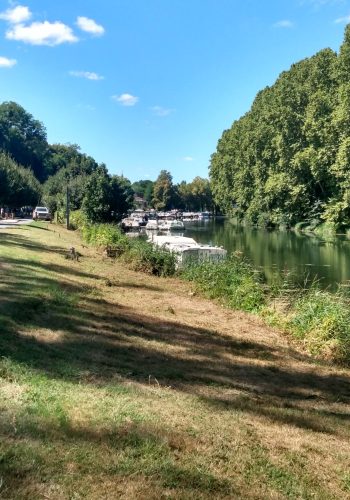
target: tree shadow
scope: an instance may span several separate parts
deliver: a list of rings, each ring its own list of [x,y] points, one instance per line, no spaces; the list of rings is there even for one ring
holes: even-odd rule
[[[209,329],[191,327],[176,319],[169,321],[135,313],[133,308],[109,302],[94,295],[94,287],[83,282],[70,281],[70,276],[86,278],[96,276],[56,265],[51,271],[66,272],[66,278],[58,283],[55,274],[44,274],[46,265],[14,258],[6,259],[10,267],[2,269],[0,315],[0,356],[8,358],[52,377],[78,383],[95,384],[109,383],[115,379],[143,383],[154,383],[198,396],[207,404],[223,410],[232,410],[313,431],[342,434],[348,432],[350,393],[350,379],[348,375],[335,374],[325,368],[322,372],[307,357],[260,342],[242,341],[235,333],[233,324],[232,336],[218,333]],[[316,408],[316,403],[329,408],[324,414]],[[334,404],[344,405],[340,415],[333,408]]]
[[[79,465],[75,473],[78,486],[93,475],[98,483],[104,477],[111,475],[121,478],[139,475],[141,470],[144,477],[152,479],[155,484],[162,488],[177,488],[192,497],[199,492],[220,495],[234,494],[232,485],[228,480],[216,477],[213,473],[178,463],[175,452],[184,452],[188,448],[195,448],[192,443],[180,433],[161,426],[148,423],[139,424],[132,422],[117,425],[113,428],[107,429],[84,427],[76,427],[66,420],[54,423],[50,419],[38,418],[32,415],[27,415],[16,423],[15,430],[12,421],[0,429],[0,434],[4,440],[12,441],[14,438],[18,444],[8,456],[4,455],[1,469],[4,486],[1,492],[1,498],[23,498],[23,491],[33,480],[38,465],[32,459],[32,465],[21,456],[31,456],[34,443],[40,440],[50,443],[50,453],[45,455],[45,468],[54,469],[55,473],[63,477],[67,472],[67,463],[62,458],[62,454]],[[94,459],[89,458],[93,448]]]
[[[35,252],[54,253],[64,255],[62,254],[67,254],[67,249],[61,246],[51,245],[47,245],[39,243],[34,242],[29,239],[24,235],[19,234],[15,233],[9,233],[5,232],[0,232],[0,245],[6,247],[19,247],[34,251]]]

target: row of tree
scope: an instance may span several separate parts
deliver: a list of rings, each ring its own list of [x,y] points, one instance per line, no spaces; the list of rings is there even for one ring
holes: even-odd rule
[[[5,102],[0,105],[0,206],[17,207],[42,203],[48,206],[52,212],[62,213],[65,209],[66,204],[67,188],[69,188],[70,205],[72,210],[82,209],[90,220],[98,222],[117,220],[134,206],[134,194],[142,197],[148,206],[161,210],[176,208],[191,210],[203,210],[212,208],[212,198],[208,180],[197,177],[190,183],[183,182],[174,186],[171,174],[163,169],[156,181],[142,180],[132,184],[126,177],[109,174],[104,164],[99,164],[91,157],[81,152],[79,146],[72,144],[48,144],[45,126],[15,102]]]
[[[172,175],[166,170],[162,170],[155,182],[148,180],[142,180],[132,184],[133,191],[145,200],[149,206],[159,210],[167,210],[176,208],[188,211],[197,211],[214,210],[213,202],[209,180],[198,176],[194,178],[192,182],[188,183],[185,180],[178,184],[173,183]]]
[[[274,85],[259,92],[249,112],[235,122],[229,130],[225,130],[211,159],[210,172],[211,185],[215,202],[227,213],[235,213],[239,218],[260,224],[293,224],[302,220],[317,219],[340,225],[350,226],[350,25],[346,28],[344,41],[338,54],[330,49],[322,50],[312,57],[299,62],[281,74]]]

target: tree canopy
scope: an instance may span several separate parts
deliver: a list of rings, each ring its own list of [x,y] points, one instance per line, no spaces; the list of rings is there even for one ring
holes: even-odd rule
[[[36,205],[40,199],[41,193],[41,188],[39,183],[31,171],[22,167],[17,164],[6,154],[0,152],[0,206],[3,207],[16,208],[28,205]]]
[[[37,178],[41,181],[45,180],[48,174],[45,169],[44,163],[48,150],[48,146],[45,127],[21,106],[14,102],[5,102],[0,105],[0,149],[8,154],[20,165],[31,168]]]
[[[294,64],[289,70],[282,73],[274,84],[258,93],[249,112],[235,122],[229,130],[225,130],[211,159],[210,170],[211,185],[215,202],[227,213],[235,213],[242,219],[259,224],[290,224],[310,218],[317,210],[321,219],[340,224],[350,224],[350,64],[350,25],[345,30],[345,39],[338,55],[330,49],[324,49],[312,57]]]

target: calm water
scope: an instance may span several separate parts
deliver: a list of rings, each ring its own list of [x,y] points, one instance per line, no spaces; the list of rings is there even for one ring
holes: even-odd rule
[[[350,279],[350,240],[342,237],[337,237],[333,240],[327,241],[311,236],[307,236],[288,231],[272,231],[260,229],[240,227],[232,224],[226,219],[211,220],[185,223],[186,228],[185,235],[192,238],[201,243],[207,243],[215,245],[221,245],[230,252],[239,250],[253,262],[254,266],[262,269],[269,281],[277,271],[292,271],[295,276],[296,281],[303,282],[306,275],[310,278],[317,277],[323,287],[334,286],[338,283],[346,284]]]

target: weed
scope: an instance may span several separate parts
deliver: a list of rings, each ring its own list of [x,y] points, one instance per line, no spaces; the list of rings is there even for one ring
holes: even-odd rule
[[[134,270],[139,271],[158,276],[170,276],[175,274],[175,268],[176,258],[174,254],[166,250],[156,248],[150,243],[140,239],[131,241],[128,249],[124,256],[125,261],[129,263]]]
[[[255,312],[260,310],[265,303],[265,292],[262,283],[262,278],[260,274],[254,270],[250,263],[240,255],[236,254],[232,254],[227,260],[216,263],[212,263],[207,261],[197,264],[190,265],[183,270],[182,277],[195,283],[199,290],[203,292],[210,298],[214,298],[222,300],[225,304],[234,309],[240,309],[246,311]]]

